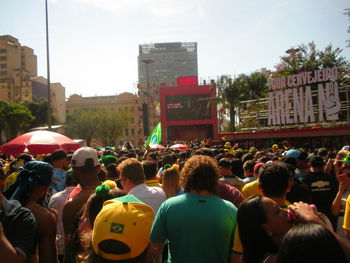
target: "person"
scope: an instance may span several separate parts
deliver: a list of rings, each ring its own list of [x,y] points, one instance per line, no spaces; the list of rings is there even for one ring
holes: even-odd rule
[[[151,232],[151,237],[150,254],[154,259],[158,259],[165,241],[169,239],[169,249],[168,262],[228,262],[230,255],[230,245],[233,237],[233,233],[236,223],[236,214],[237,208],[231,203],[216,196],[216,187],[218,183],[219,175],[217,162],[209,156],[196,155],[187,160],[181,172],[181,181],[184,188],[185,194],[168,199],[163,203],[158,211],[153,224]]]
[[[221,178],[220,177],[220,182],[231,185],[235,187],[240,191],[242,191],[242,188],[244,184],[242,179],[237,176],[239,175],[234,174],[234,172],[232,164],[233,160],[232,161],[227,159],[228,158],[223,158],[219,161],[218,166],[219,164],[219,170]]]
[[[149,239],[154,213],[152,208],[135,197],[134,195],[128,194],[128,195],[104,202],[102,209],[97,216],[94,223],[92,234],[92,250],[90,258],[91,263],[115,263],[119,262],[138,263],[144,263],[147,259],[147,250],[149,243]]]
[[[35,253],[36,241],[36,222],[34,216],[29,209],[22,207],[18,201],[14,200],[7,200],[0,192],[0,248],[1,262],[12,262],[21,263],[30,262],[32,257]]]
[[[324,263],[333,262],[344,263],[348,262],[341,245],[331,232],[331,231],[319,224],[312,223],[308,224],[299,224],[291,228],[284,237],[281,243],[277,258],[277,262],[290,263],[298,262],[299,263],[306,263],[313,262]]]
[[[270,198],[279,204],[282,208],[286,208],[290,203],[286,200],[286,195],[289,191],[291,187],[291,183],[292,177],[290,172],[287,167],[280,163],[270,163],[265,165],[264,165],[260,171],[259,180],[259,188],[263,196],[269,197]]]
[[[95,150],[89,147],[82,147],[75,151],[72,157],[72,165],[73,173],[76,179],[79,184],[70,194],[69,198],[64,206],[62,214],[62,218],[65,235],[65,239],[66,247],[69,247],[73,232],[73,227],[74,219],[77,215],[81,208],[86,203],[88,199],[95,189],[100,183],[98,179],[97,175],[100,169],[100,163],[99,165],[97,154]]]
[[[147,186],[152,187],[162,187],[162,186],[156,176],[157,174],[157,163],[153,161],[147,160],[142,162],[142,167],[143,167],[146,179],[145,183],[146,183]]]
[[[243,178],[243,183],[246,184],[255,181],[257,179],[254,175],[254,170],[255,162],[251,160],[249,160],[245,162],[243,166],[244,171],[244,175],[247,177],[244,179]]]
[[[72,170],[68,170],[65,177],[65,184],[66,186],[64,190],[57,193],[53,195],[50,199],[48,206],[48,208],[57,210],[58,216],[57,228],[58,246],[58,258],[60,262],[62,262],[64,254],[65,248],[65,244],[64,242],[65,238],[63,225],[62,218],[63,209],[66,202],[70,194],[77,184],[77,182],[73,174]]]
[[[267,197],[256,195],[244,200],[240,207],[238,208],[237,217],[239,232],[239,236],[243,246],[243,256],[244,262],[250,263],[251,262],[275,262],[277,253],[278,252],[281,240],[284,236],[294,225],[301,224],[315,223],[327,228],[328,230],[332,231],[331,226],[327,225],[315,211],[314,209],[307,204],[302,202],[294,203],[287,208],[296,215],[296,219],[292,220],[290,219],[288,211],[280,207],[278,203]],[[336,233],[332,232],[333,234],[344,249],[344,250],[348,251],[349,247]],[[347,253],[347,258],[349,261],[349,253]]]
[[[19,172],[18,168],[24,165],[28,162],[33,160],[33,158],[30,154],[24,153],[17,157],[17,159],[12,163],[14,164],[12,170],[11,168],[12,174],[9,169],[9,173],[4,182],[3,192],[4,191],[6,191],[9,187],[11,184],[15,182],[20,171]]]
[[[102,208],[104,203],[108,200],[126,195],[126,193],[120,189],[116,188],[116,184],[111,181],[107,181],[102,184],[96,187],[95,192],[89,198],[85,205],[83,206],[75,220],[73,239],[74,240],[71,258],[71,261],[75,261],[84,263],[89,260],[91,247],[92,231],[94,226],[95,220]]]
[[[51,165],[45,162],[35,161],[30,161],[23,166],[17,178],[16,182],[11,185],[8,190],[4,193],[9,199],[18,201],[32,212],[35,218],[37,226],[37,241],[39,257],[39,262],[57,263],[56,236],[57,213],[46,208],[41,205],[46,195],[53,176],[53,169]]]
[[[134,158],[130,158],[119,164],[118,168],[120,172],[120,182],[124,191],[129,194],[132,194],[145,203],[152,207],[155,212],[159,209],[160,205],[166,200],[166,196],[162,188],[156,187],[148,187],[145,183],[145,177],[144,170],[140,161]]]
[[[337,226],[336,223],[336,217],[332,215],[331,209],[332,203],[335,198],[338,191],[338,182],[335,176],[328,174],[324,173],[324,165],[325,167],[324,159],[320,156],[314,155],[310,159],[311,172],[305,176],[302,180],[308,187],[310,189],[312,196],[312,201],[316,206],[319,212],[324,213],[331,221],[335,230]]]
[[[345,235],[348,241],[350,241],[350,196],[349,192],[350,182],[350,154],[348,154],[343,160],[342,168],[343,174],[339,176],[340,180],[340,185],[339,190],[335,199],[333,202],[332,207],[332,211],[335,215],[340,212],[340,216],[338,218],[338,224],[341,223],[342,218],[343,220],[343,225],[342,227]],[[342,213],[343,212],[344,212],[344,216],[343,218],[341,217]],[[344,198],[346,198],[345,204],[344,202]],[[343,233],[339,234],[342,236]]]
[[[245,199],[249,197],[249,196],[256,195],[260,194],[259,189],[259,175],[260,169],[266,164],[264,163],[256,163],[254,167],[254,172],[253,174],[256,179],[256,180],[246,184],[242,189],[242,192],[243,196]]]
[[[167,199],[171,197],[183,194],[183,190],[180,184],[179,172],[179,168],[178,165],[174,164],[173,166],[167,169],[163,170],[162,175],[162,188],[164,191],[166,195]]]
[[[51,186],[55,191],[55,192],[59,192],[64,190],[65,188],[65,182],[66,170],[68,170],[69,163],[67,159],[67,155],[64,150],[56,150],[51,154],[51,158],[53,170],[53,176]]]

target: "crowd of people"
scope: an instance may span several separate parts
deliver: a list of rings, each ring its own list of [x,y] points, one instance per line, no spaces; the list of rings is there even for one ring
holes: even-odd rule
[[[268,149],[242,149],[236,144],[213,145],[208,141],[201,145],[194,143],[186,150],[138,148],[129,147],[119,150],[108,148],[96,150],[89,147],[82,147],[74,152],[55,151],[48,155],[35,156],[25,153],[18,156],[0,156],[0,262],[76,263],[187,262],[203,263],[228,262],[266,263],[274,262],[350,262],[350,146],[334,151],[323,147],[311,151],[274,144]]]

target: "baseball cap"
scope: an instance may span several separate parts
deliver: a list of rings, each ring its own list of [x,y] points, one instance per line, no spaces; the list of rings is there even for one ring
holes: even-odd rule
[[[113,163],[116,163],[117,162],[117,158],[113,155],[105,155],[101,158],[100,162],[103,164],[104,164],[105,167],[109,167],[107,166]]]
[[[342,150],[349,151],[350,151],[350,146],[348,145],[345,146],[344,147],[343,145]]]
[[[142,254],[149,244],[149,240],[154,214],[153,209],[138,199],[133,195],[129,194],[115,199],[105,201],[102,209],[95,219],[92,237],[92,246],[95,253],[101,257],[108,260],[122,260],[135,258]],[[124,249],[117,249],[122,247]]]
[[[67,157],[66,153],[62,150],[55,150],[55,151],[51,153],[51,159],[52,161],[56,161],[64,159]]]
[[[100,163],[98,163],[98,158],[97,154],[95,150],[89,147],[81,147],[73,153],[72,160],[72,166],[75,167],[81,167],[86,166],[86,165],[95,167],[96,166]],[[93,163],[85,162],[90,159],[91,159],[91,162]]]
[[[272,145],[272,148],[279,148],[277,144],[273,144],[275,145]]]
[[[265,165],[265,163],[257,163],[256,165],[255,163],[254,170],[253,169],[254,173],[258,173],[260,169],[261,166]]]

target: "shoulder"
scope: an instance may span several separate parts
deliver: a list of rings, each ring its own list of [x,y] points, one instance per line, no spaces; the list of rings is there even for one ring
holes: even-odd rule
[[[20,203],[18,201],[14,200],[6,200],[4,197],[4,204],[3,208],[4,214],[4,222],[11,224],[16,224],[16,227],[20,221],[21,225],[25,224],[27,228],[28,227],[36,225],[35,218],[33,214],[28,208],[22,207]]]

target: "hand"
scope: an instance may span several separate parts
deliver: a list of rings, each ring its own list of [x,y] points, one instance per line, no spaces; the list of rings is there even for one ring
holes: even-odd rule
[[[314,209],[310,207],[307,203],[300,202],[296,202],[293,204],[288,206],[288,208],[292,210],[297,216],[297,220],[302,223],[316,223],[321,224],[323,223],[319,217],[317,215]]]

